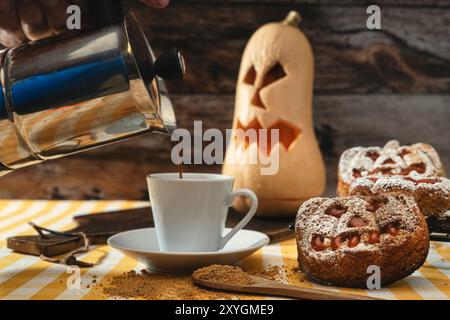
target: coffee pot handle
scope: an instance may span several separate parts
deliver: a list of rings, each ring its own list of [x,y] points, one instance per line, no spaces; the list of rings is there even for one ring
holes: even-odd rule
[[[258,200],[256,194],[252,191],[248,189],[240,189],[230,193],[229,198],[227,205],[230,206],[232,205],[233,201],[236,197],[243,196],[249,198],[251,202],[250,208],[248,212],[240,222],[229,232],[221,239],[220,245],[219,249],[223,249],[224,247],[230,240],[234,235],[248,224],[255,214],[258,207]]]

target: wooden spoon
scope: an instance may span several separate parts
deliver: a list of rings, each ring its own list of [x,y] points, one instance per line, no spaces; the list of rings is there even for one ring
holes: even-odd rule
[[[334,292],[312,288],[306,288],[283,284],[275,281],[256,276],[250,276],[253,283],[249,285],[245,285],[222,283],[207,281],[193,275],[192,279],[194,283],[200,286],[227,291],[243,292],[248,293],[261,294],[273,296],[280,296],[300,299],[313,300],[379,300],[379,299],[371,297],[340,292]]]

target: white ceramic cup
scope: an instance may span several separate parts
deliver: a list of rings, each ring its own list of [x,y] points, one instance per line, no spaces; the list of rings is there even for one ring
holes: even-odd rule
[[[244,189],[232,191],[234,181],[234,177],[217,174],[205,174],[185,173],[181,180],[177,172],[167,174],[152,174],[147,177],[150,198],[158,243],[161,251],[176,252],[214,252],[222,249],[229,240],[251,220],[255,213],[258,206],[258,201],[256,196],[252,191]],[[241,221],[228,233],[224,235],[225,225],[228,209],[232,205],[233,199],[238,196],[245,196],[251,199],[251,208]]]

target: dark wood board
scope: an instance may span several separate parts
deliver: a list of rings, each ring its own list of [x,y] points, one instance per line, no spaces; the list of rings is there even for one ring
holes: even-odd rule
[[[100,231],[105,232],[114,232],[134,229],[139,228],[154,227],[152,216],[151,207],[129,210],[110,213],[106,213],[90,215],[80,215],[73,218],[78,226],[74,231],[86,231],[90,233],[95,233]],[[258,231],[268,235],[272,243],[282,241],[282,240],[292,238],[295,234],[288,228],[294,219],[288,218],[274,220],[272,219],[263,219],[255,217],[246,225],[246,229]],[[230,208],[226,226],[232,228],[240,222],[243,216]],[[101,238],[100,243],[106,243]]]
[[[82,215],[74,217],[77,227],[64,232],[75,233],[84,232],[88,237],[91,245],[99,245],[106,244],[109,237],[120,232],[136,229],[152,227],[154,226],[150,207],[130,210],[87,215]],[[43,255],[51,257],[64,254],[83,246],[83,241],[81,237],[74,236],[68,237],[56,235],[50,235],[45,238],[36,235],[32,236],[21,236],[8,238],[6,247],[19,253],[34,255]],[[294,237],[294,232],[288,228],[293,221],[292,219],[274,220],[255,218],[246,226],[246,229],[262,232],[269,236],[271,243],[277,242]],[[227,222],[227,227],[234,227],[243,217],[231,209],[229,215]]]

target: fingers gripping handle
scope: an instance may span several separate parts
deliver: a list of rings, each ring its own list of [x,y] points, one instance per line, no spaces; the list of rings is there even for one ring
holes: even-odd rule
[[[253,217],[258,207],[258,201],[257,197],[253,191],[246,189],[240,189],[230,193],[229,197],[228,206],[231,206],[235,198],[241,196],[245,196],[251,200],[251,204],[250,208],[248,212],[240,222],[227,234],[223,237],[220,243],[220,249],[222,249],[237,232],[244,228]]]

